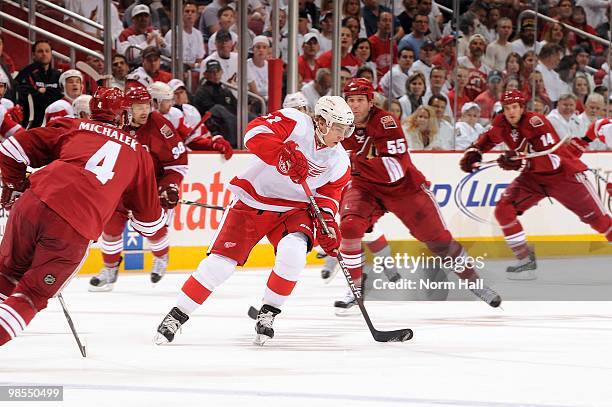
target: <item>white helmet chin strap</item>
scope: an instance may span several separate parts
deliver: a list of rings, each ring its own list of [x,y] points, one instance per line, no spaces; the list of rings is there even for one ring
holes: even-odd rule
[[[327,145],[324,139],[324,138],[329,132],[331,127],[327,121],[321,116],[319,116],[315,118],[315,134],[317,138],[318,141],[323,145]],[[318,121],[319,118],[323,119],[326,122],[327,130],[324,134],[320,129]]]

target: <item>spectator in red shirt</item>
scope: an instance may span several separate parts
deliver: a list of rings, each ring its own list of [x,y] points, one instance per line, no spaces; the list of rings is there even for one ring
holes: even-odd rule
[[[307,33],[303,38],[302,50],[303,50],[302,55],[298,56],[298,73],[301,78],[300,89],[303,84],[310,82],[315,79],[316,73],[320,66],[317,61],[316,56],[320,48],[317,33]]]
[[[15,65],[13,59],[9,55],[5,53],[3,49],[4,45],[4,42],[2,36],[0,36],[0,64],[5,66],[7,69],[9,74],[11,74],[16,71]]]
[[[349,52],[352,44],[352,35],[351,30],[347,27],[341,27],[340,35],[341,49],[341,66],[350,70],[353,75],[354,75],[361,64],[359,60],[354,55]],[[331,68],[332,56],[332,51],[330,50],[320,55],[317,61],[320,67],[327,68]]]
[[[378,29],[376,33],[368,38],[372,47],[371,52],[371,57],[376,65],[377,73],[378,77],[382,77],[390,68],[393,60],[393,63],[397,63],[397,45],[392,38],[393,22],[393,15],[388,12],[381,12],[378,19]]]
[[[469,102],[472,100],[465,94],[465,88],[468,82],[469,73],[469,69],[462,67],[457,67],[457,82],[456,80],[457,87],[457,93],[454,88],[450,90],[447,94],[451,109],[454,113],[456,119],[458,119],[461,115],[462,108],[464,104]],[[454,100],[455,98],[455,93],[457,94],[457,107],[455,112]]]
[[[498,100],[499,102],[504,86],[502,72],[494,70],[489,73],[487,80],[487,89],[477,97],[475,98],[474,102],[478,104],[481,110],[480,114],[482,119],[489,120],[493,107]]]
[[[443,67],[449,75],[453,72],[456,62],[455,52],[456,48],[456,40],[455,36],[451,35],[445,35],[439,42],[438,51],[432,59],[432,65],[439,66]]]
[[[582,6],[575,6],[570,20],[571,25],[594,36],[598,35],[594,28],[591,25],[587,24],[586,18],[586,14]],[[603,45],[598,42],[576,34],[573,31],[568,37],[568,45],[570,49],[575,45],[585,43],[589,44],[595,55],[600,55],[603,53],[604,49]]]

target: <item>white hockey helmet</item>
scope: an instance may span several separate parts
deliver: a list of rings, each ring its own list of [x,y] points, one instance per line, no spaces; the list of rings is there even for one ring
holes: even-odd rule
[[[75,117],[80,118],[82,112],[87,114],[87,118],[91,115],[90,102],[93,96],[84,94],[78,97],[72,102],[72,106],[74,110]]]
[[[68,78],[74,77],[78,77],[81,81],[81,84],[83,84],[83,77],[82,73],[78,70],[74,69],[70,69],[65,71],[60,75],[59,82],[61,89],[65,90],[65,84]]]
[[[296,108],[308,107],[308,102],[304,95],[300,92],[295,92],[297,93],[287,94],[283,102],[283,108]]]
[[[317,102],[315,106],[315,117],[321,116],[326,122],[328,130],[336,123],[347,126],[345,137],[349,137],[353,132],[355,127],[354,124],[354,115],[351,109],[345,100],[339,96],[322,96]],[[323,137],[326,134],[322,134]]]
[[[5,73],[4,70],[0,70],[0,84],[5,84],[7,87],[9,83],[9,79],[8,77]]]
[[[164,100],[174,100],[174,93],[171,87],[167,83],[156,81],[150,85],[147,89],[151,96],[153,100],[159,103]]]

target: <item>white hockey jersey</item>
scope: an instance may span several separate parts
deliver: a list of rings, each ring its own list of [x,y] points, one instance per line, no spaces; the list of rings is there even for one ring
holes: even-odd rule
[[[14,108],[14,103],[9,99],[5,98],[1,98],[0,101],[0,105],[4,106],[7,110],[12,108],[13,106]]]
[[[63,117],[68,117],[75,118],[74,110],[72,106],[72,102],[69,102],[67,99],[63,98],[56,101],[49,105],[45,110],[43,125],[44,126],[51,121],[58,118]]]
[[[251,207],[262,210],[284,212],[297,208],[304,208],[308,206],[308,200],[301,186],[292,182],[290,178],[277,172],[278,155],[284,143],[291,140],[298,144],[300,150],[309,161],[309,174],[307,181],[320,207],[333,215],[337,213],[342,190],[350,178],[350,163],[348,155],[340,143],[332,148],[317,146],[313,121],[311,117],[293,108],[287,108],[260,117],[249,123],[244,139],[246,147],[256,156],[248,169],[230,182],[229,188],[239,200]]]

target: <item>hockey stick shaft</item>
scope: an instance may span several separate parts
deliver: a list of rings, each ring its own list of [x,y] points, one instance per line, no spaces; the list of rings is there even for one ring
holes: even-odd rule
[[[76,341],[78,346],[81,353],[84,358],[86,357],[86,353],[85,346],[83,346],[77,333],[73,323],[72,319],[69,314],[65,303],[62,295],[61,293],[57,295],[70,328]]]
[[[34,121],[34,116],[35,114],[34,109],[34,105],[33,96],[30,94],[28,94],[27,98],[29,113],[28,111],[29,116],[27,125],[26,130],[30,129]]]
[[[106,75],[101,75],[97,72],[88,64],[82,61],[78,61],[76,64],[76,68],[80,70],[93,79],[97,83],[100,81],[104,81],[102,86],[107,86],[109,81],[113,76],[108,74]]]
[[[549,149],[543,151],[539,151],[527,154],[520,153],[516,156],[511,158],[511,160],[518,160],[531,159],[551,154],[555,152],[559,148],[570,138],[569,134],[562,139],[557,143]],[[493,160],[480,162],[478,166],[483,165],[497,163],[497,159]]]
[[[213,205],[197,202],[185,200],[180,200],[179,203],[182,204],[195,206],[205,208],[219,210],[225,210],[225,207],[221,206]]]
[[[353,280],[341,254],[338,251],[337,256],[338,262],[343,272],[351,291],[354,296],[366,323],[371,333],[375,340],[381,342],[398,341],[402,342],[412,338],[413,334],[412,329],[405,329],[394,331],[380,331],[376,330],[364,305],[360,290]],[[308,198],[317,219],[323,229],[323,234],[328,235],[331,233],[324,219],[320,209],[308,184],[305,181],[300,184]]]

